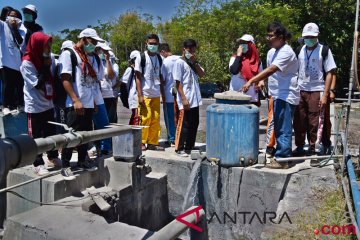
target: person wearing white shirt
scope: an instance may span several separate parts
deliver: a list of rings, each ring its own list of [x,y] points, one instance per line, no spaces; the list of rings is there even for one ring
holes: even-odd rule
[[[267,30],[267,39],[272,48],[268,51],[267,60],[267,68],[260,73],[249,80],[243,87],[243,91],[247,92],[252,84],[268,78],[269,95],[272,95],[274,106],[273,114],[276,144],[276,150],[275,155],[276,159],[289,157],[292,156],[292,122],[295,106],[299,104],[300,96],[299,97],[298,74],[298,61],[296,55],[292,49],[287,43],[287,39],[288,33],[284,26],[277,22],[275,22],[268,25]],[[272,157],[270,164],[265,166],[269,168],[289,168],[288,162],[280,163],[273,158]]]
[[[94,29],[86,28],[78,36],[79,40],[72,49],[75,53],[77,58],[77,64],[75,74],[75,81],[72,80],[72,65],[70,51],[63,51],[60,56],[59,60],[60,74],[64,88],[68,95],[66,100],[67,114],[67,125],[77,131],[92,131],[92,118],[96,102],[96,93],[98,96],[98,90],[99,86],[97,73],[92,66],[88,57],[89,54],[94,52],[97,42],[105,42],[98,35]],[[72,180],[75,178],[70,168],[70,160],[72,156],[72,148],[63,149],[61,159],[63,168],[61,173],[65,180]],[[86,159],[87,153],[87,144],[84,144],[77,147],[78,155],[78,167],[79,167],[88,171],[93,171],[98,169],[90,161]]]
[[[28,127],[29,135],[35,138],[41,138],[51,136],[56,134],[56,129],[55,125],[49,124],[48,121],[54,121],[54,107],[53,103],[54,91],[55,63],[54,59],[51,55],[51,48],[52,38],[40,32],[32,35],[29,40],[30,43],[24,56],[20,70],[24,79],[24,89],[25,111],[28,115]],[[35,173],[39,175],[45,175],[50,173],[45,167],[45,163],[42,157],[42,154],[39,154],[33,163]],[[57,166],[61,165],[57,150],[47,152],[47,156],[52,165]]]
[[[3,107],[4,105],[3,114],[5,115],[10,114],[12,110],[17,108],[22,109],[24,104],[24,96],[23,89],[24,81],[20,72],[21,59],[22,53],[21,49],[24,44],[24,40],[26,32],[21,23],[21,13],[13,8],[9,13],[5,22],[0,21],[0,42],[1,46],[0,48],[1,52],[2,76],[3,84],[2,88],[3,96]]]
[[[132,112],[132,114],[129,121],[129,125],[139,125],[140,123],[140,118],[138,108],[139,104],[138,103],[138,97],[136,87],[135,72],[134,67],[135,69],[135,60],[140,57],[140,52],[137,50],[133,50],[130,54],[130,59],[128,60],[129,64],[128,68],[125,71],[121,79],[121,82],[126,85],[125,86],[128,92],[128,100],[127,98],[129,108]]]
[[[166,99],[166,102],[163,102],[164,118],[167,130],[167,136],[168,144],[175,145],[175,136],[176,130],[174,114],[174,99],[173,90],[175,83],[173,76],[173,67],[176,61],[181,56],[172,55],[170,47],[167,43],[161,43],[159,49],[160,53],[163,58],[163,64],[161,70],[164,80],[165,85],[164,87]]]
[[[329,98],[333,76],[335,75],[336,65],[331,50],[318,42],[319,28],[315,23],[309,23],[304,26],[302,34],[305,44],[301,49],[298,55],[299,65],[299,76],[300,98],[300,103],[295,110],[294,125],[296,150],[294,151],[294,155],[300,156],[316,154],[316,143],[322,143],[324,149],[323,153],[331,155],[331,143],[330,139],[331,135],[330,109]],[[305,136],[308,136],[309,148],[307,153],[304,152]],[[320,119],[324,120],[324,126],[319,125]],[[316,165],[316,161],[312,161],[310,165]],[[323,55],[323,51],[328,51]],[[321,128],[322,132],[318,132]]]
[[[202,104],[202,102],[199,84],[199,78],[205,75],[204,71],[200,65],[196,60],[196,55],[195,55],[197,47],[196,41],[192,39],[189,39],[183,42],[183,55],[175,63],[173,70],[173,77],[176,82],[177,94],[177,101],[180,111],[177,128],[175,146],[175,150],[177,154],[183,157],[187,157],[190,152],[194,148],[196,139],[197,131],[199,123],[199,108]]]
[[[159,37],[155,34],[149,34],[146,39],[147,51],[140,55],[140,58],[136,58],[135,63],[136,86],[138,95],[139,107],[139,111],[141,118],[141,125],[146,126],[150,128],[142,128],[142,150],[147,150],[164,151],[165,149],[159,145],[159,137],[161,129],[160,126],[160,94],[163,102],[166,102],[166,98],[164,92],[164,87],[163,78],[161,74],[161,67],[162,61],[161,57],[158,53]],[[142,63],[144,58],[144,66]],[[146,143],[148,147],[144,147]]]

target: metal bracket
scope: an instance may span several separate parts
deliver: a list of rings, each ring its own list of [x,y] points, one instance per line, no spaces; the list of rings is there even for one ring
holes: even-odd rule
[[[51,124],[63,127],[65,131],[68,131],[68,133],[73,133],[75,136],[75,132],[73,128],[72,127],[68,127],[66,124],[62,123],[55,122],[49,121],[47,122],[50,124]]]

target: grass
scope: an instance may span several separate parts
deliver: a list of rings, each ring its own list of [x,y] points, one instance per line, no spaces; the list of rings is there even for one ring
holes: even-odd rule
[[[330,233],[329,235],[325,235],[320,232],[317,236],[314,231],[316,229],[320,230],[324,225],[333,226],[340,226],[340,227],[349,225],[350,221],[346,209],[346,203],[341,189],[338,190],[329,192],[330,191],[316,191],[317,193],[315,196],[317,202],[322,203],[317,207],[315,207],[315,210],[310,213],[308,212],[301,212],[297,214],[292,222],[295,227],[294,229],[279,230],[277,234],[276,233],[273,239],[283,240],[288,239],[296,240],[305,239],[354,239],[353,235],[349,234],[342,234],[334,235]]]

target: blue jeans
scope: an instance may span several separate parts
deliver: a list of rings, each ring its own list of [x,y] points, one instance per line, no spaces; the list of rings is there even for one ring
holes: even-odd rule
[[[164,118],[167,130],[167,135],[168,141],[173,142],[175,142],[175,137],[176,129],[174,117],[174,103],[166,103],[166,108],[164,104]]]
[[[104,129],[105,127],[105,126],[109,125],[109,121],[106,109],[105,104],[100,104],[102,105],[97,105],[98,111],[97,113],[93,115],[93,122],[96,130],[97,129]],[[111,138],[107,138],[100,141],[101,150],[111,151]]]
[[[284,158],[292,156],[292,123],[295,107],[295,105],[290,104],[285,101],[277,98],[274,102],[274,124],[276,143],[276,149],[275,158]]]

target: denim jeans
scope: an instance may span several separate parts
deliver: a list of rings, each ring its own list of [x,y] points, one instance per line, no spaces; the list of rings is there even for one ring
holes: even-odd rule
[[[176,129],[175,125],[174,112],[174,103],[166,103],[166,109],[164,106],[164,118],[167,130],[167,140],[171,142],[175,142],[175,135]]]
[[[109,125],[109,121],[106,109],[105,104],[100,104],[102,105],[97,105],[98,110],[96,114],[93,115],[93,119],[94,125],[96,130],[105,128],[105,126]],[[111,149],[111,138],[100,140],[101,150],[105,150],[110,151]]]
[[[295,107],[295,105],[290,104],[285,101],[277,98],[274,102],[274,123],[276,143],[276,149],[275,158],[284,158],[292,156],[292,130],[293,128],[292,123]]]

